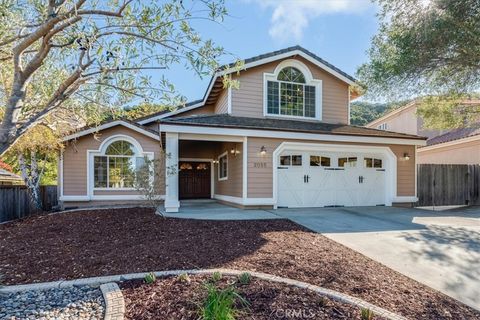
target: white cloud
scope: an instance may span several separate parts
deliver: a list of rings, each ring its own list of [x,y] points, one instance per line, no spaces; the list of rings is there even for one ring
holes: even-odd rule
[[[338,13],[358,14],[362,12],[372,4],[370,0],[248,0],[248,2],[254,2],[265,8],[272,8],[273,10],[269,32],[270,36],[277,40],[284,41],[290,39],[301,40],[304,31],[308,26],[310,21],[320,16]]]

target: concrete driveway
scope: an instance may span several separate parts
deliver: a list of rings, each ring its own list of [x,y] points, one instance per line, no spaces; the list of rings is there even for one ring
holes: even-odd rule
[[[301,224],[369,257],[397,271],[480,310],[480,208],[459,209],[440,212],[422,210],[385,207],[360,207],[358,208],[322,208],[300,209],[280,209],[272,212]]]

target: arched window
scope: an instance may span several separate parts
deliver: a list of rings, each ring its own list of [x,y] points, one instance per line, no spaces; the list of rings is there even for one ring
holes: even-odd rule
[[[114,189],[133,188],[135,183],[135,175],[137,171],[144,163],[144,159],[139,150],[130,142],[123,140],[115,140],[107,146],[103,154],[94,157],[94,188],[110,188]]]
[[[300,69],[293,66],[285,66],[276,75],[276,77],[267,77],[267,86],[266,111],[267,115],[273,115],[297,117],[316,118],[316,86],[309,83],[305,74]]]

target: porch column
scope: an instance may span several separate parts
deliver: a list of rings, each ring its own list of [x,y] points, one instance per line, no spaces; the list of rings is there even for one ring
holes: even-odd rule
[[[166,173],[165,175],[166,181],[165,208],[166,212],[178,212],[180,207],[178,192],[178,147],[178,133],[170,133],[166,132],[166,145],[165,143],[166,150]]]

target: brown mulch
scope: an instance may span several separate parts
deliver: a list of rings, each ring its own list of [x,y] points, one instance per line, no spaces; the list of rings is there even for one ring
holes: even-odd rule
[[[238,320],[254,319],[259,320],[292,319],[360,319],[360,308],[323,297],[311,291],[289,286],[283,284],[270,282],[253,278],[249,284],[242,284],[236,283],[236,278],[223,276],[221,280],[213,284],[221,289],[232,285],[238,294],[246,300],[246,304],[237,300],[235,307],[239,311]],[[190,282],[182,281],[178,278],[172,277],[159,279],[153,284],[146,284],[142,280],[130,281],[121,284],[122,292],[125,298],[126,308],[125,318],[129,320],[142,320],[146,319],[169,320],[175,319],[190,320],[195,320],[199,319],[201,307],[204,303],[207,293],[205,283],[213,283],[210,277],[205,275],[190,276]],[[375,317],[374,320],[380,320],[380,317]]]
[[[33,217],[22,221],[0,225],[0,274],[5,275],[4,284],[16,284],[95,276],[175,269],[210,268],[222,267],[263,272],[307,282],[358,297],[384,308],[413,319],[480,319],[480,313],[453,299],[392,270],[387,267],[337,243],[287,220],[239,221],[206,221],[179,219],[163,219],[153,214],[151,210],[143,208],[131,208],[68,213]]]

